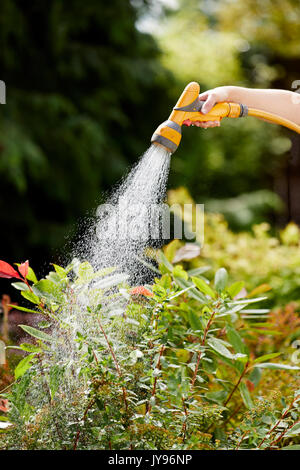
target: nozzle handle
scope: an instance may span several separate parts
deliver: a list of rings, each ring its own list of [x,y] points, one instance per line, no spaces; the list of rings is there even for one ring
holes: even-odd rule
[[[247,116],[248,112],[247,106],[240,104],[232,102],[225,102],[217,103],[208,113],[204,114],[201,111],[202,107],[205,102],[206,101],[198,100],[198,111],[191,112],[187,111],[185,116],[185,120],[189,120],[192,122],[218,121],[225,117],[235,118]]]

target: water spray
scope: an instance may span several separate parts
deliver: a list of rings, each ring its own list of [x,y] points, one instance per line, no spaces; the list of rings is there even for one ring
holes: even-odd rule
[[[151,139],[151,143],[159,144],[166,148],[173,154],[178,147],[181,140],[183,124],[190,125],[196,122],[215,121],[220,121],[223,117],[238,118],[249,116],[257,117],[286,127],[300,134],[300,126],[290,121],[275,114],[249,107],[245,105],[232,102],[224,102],[218,103],[213,107],[209,113],[204,114],[200,111],[205,102],[199,99],[200,87],[197,82],[192,82],[187,85],[172,111],[167,121],[163,122],[155,131]]]

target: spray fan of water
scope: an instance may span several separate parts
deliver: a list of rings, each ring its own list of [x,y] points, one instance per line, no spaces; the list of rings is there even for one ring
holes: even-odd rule
[[[136,257],[142,257],[145,249],[152,242],[148,227],[157,229],[156,225],[160,223],[159,218],[149,218],[150,207],[161,204],[164,200],[170,161],[170,153],[162,147],[153,146],[148,149],[139,162],[114,192],[105,207],[100,208],[96,222],[83,239],[81,248],[75,251],[76,258],[72,261],[73,280],[68,279],[68,288],[60,290],[57,296],[59,307],[55,312],[58,318],[48,331],[51,336],[41,360],[35,362],[32,367],[34,378],[30,384],[26,398],[31,406],[32,414],[30,423],[42,422],[42,417],[47,417],[47,425],[42,429],[37,445],[52,449],[62,445],[77,446],[85,415],[91,404],[90,394],[93,389],[94,372],[103,370],[97,366],[103,362],[104,378],[109,367],[107,359],[112,344],[120,361],[128,361],[128,356],[135,333],[139,325],[138,320],[123,315],[130,296],[116,277],[130,276],[130,282],[135,282],[141,277],[144,266],[136,261]],[[87,262],[80,263],[78,258],[90,261],[94,269],[116,267],[117,274],[108,268],[98,275]],[[22,446],[23,427],[16,426],[16,441]],[[89,356],[92,350],[95,363],[91,368]],[[75,427],[76,432],[74,436],[69,432]],[[90,445],[94,446],[94,435]],[[52,277],[58,275],[52,272]],[[119,285],[119,292],[115,291]]]
[[[153,241],[149,235],[149,225],[152,233],[158,232],[159,218],[152,217],[149,221],[149,214],[152,206],[160,205],[164,201],[170,162],[170,153],[162,147],[153,145],[145,153],[137,164],[115,190],[105,205],[98,208],[96,221],[89,227],[79,246],[75,250],[75,260],[80,266],[80,261],[87,260],[91,263],[95,271],[100,269],[102,274],[97,279],[89,280],[87,272],[81,280],[76,266],[77,279],[72,286],[72,296],[60,313],[60,318],[68,327],[68,333],[62,336],[61,328],[57,327],[53,328],[52,335],[56,340],[51,345],[56,364],[63,364],[67,361],[69,373],[64,376],[63,388],[67,397],[76,396],[79,387],[86,387],[84,379],[79,377],[77,372],[79,357],[77,338],[78,331],[97,345],[102,344],[104,349],[108,348],[101,333],[95,315],[88,313],[88,307],[95,309],[101,303],[101,321],[110,340],[114,345],[114,349],[120,354],[124,348],[120,339],[120,330],[112,325],[115,319],[121,318],[128,302],[128,292],[110,295],[123,281],[135,283],[142,279],[148,269],[136,258],[143,258],[145,249]],[[116,268],[115,272],[109,268]]]
[[[96,269],[115,266],[119,272],[127,273],[132,283],[139,282],[145,277],[147,269],[144,264],[136,260],[143,258],[145,249],[149,246],[158,246],[160,237],[160,227],[163,222],[161,218],[160,208],[165,198],[167,181],[170,164],[170,152],[162,146],[152,145],[145,153],[137,164],[115,190],[106,203],[98,208],[96,221],[82,242],[80,257],[84,256]]]

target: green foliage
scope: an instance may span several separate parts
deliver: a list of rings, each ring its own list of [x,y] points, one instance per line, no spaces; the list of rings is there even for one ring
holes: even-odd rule
[[[299,47],[298,40],[299,8],[292,0],[281,2],[237,1],[215,2],[212,9],[206,1],[191,0],[180,3],[159,27],[154,38],[138,30],[135,25],[140,13],[144,14],[151,2],[114,0],[101,6],[90,0],[83,4],[76,0],[65,2],[50,0],[46,8],[36,0],[21,6],[16,0],[3,0],[0,7],[1,77],[7,84],[7,104],[1,107],[0,126],[1,157],[0,162],[1,188],[0,206],[3,227],[2,242],[10,258],[22,258],[28,252],[41,259],[46,252],[60,247],[67,231],[73,232],[74,223],[94,207],[100,193],[111,187],[146,148],[153,130],[166,116],[188,80],[199,80],[203,89],[226,84],[253,86],[276,86],[290,89],[292,81],[298,78]],[[185,184],[197,199],[209,203],[213,209],[222,210],[235,227],[243,229],[279,207],[278,200],[268,192],[251,194],[254,190],[271,189],[273,176],[280,174],[283,159],[290,146],[290,139],[274,126],[250,118],[243,120],[224,120],[220,129],[206,131],[185,128],[182,143],[172,162],[171,185]],[[22,231],[22,244],[18,241]]]
[[[156,123],[163,119],[168,103],[166,94],[167,76],[159,62],[159,50],[152,37],[136,30],[137,9],[130,2],[117,0],[102,4],[89,0],[83,3],[77,0],[72,0],[67,3],[56,0],[47,1],[47,7],[37,0],[21,5],[17,0],[3,0],[0,7],[1,75],[7,86],[7,104],[1,107],[0,126],[1,157],[0,162],[1,191],[0,204],[2,223],[7,228],[2,233],[2,242],[6,249],[6,256],[23,258],[28,251],[36,257],[62,246],[62,241],[75,222],[93,208],[101,193],[111,187],[146,148]],[[22,244],[17,242],[22,231]]]
[[[257,320],[264,317],[265,310],[256,307],[266,297],[235,298],[243,283],[228,284],[228,272],[222,267],[216,272],[214,285],[205,278],[201,269],[197,276],[195,269],[190,275],[181,265],[173,265],[161,252],[159,258],[161,275],[153,284],[132,297],[128,287],[113,270],[97,272],[88,263],[75,260],[65,269],[56,265],[46,278],[33,283],[29,288],[38,298],[38,303],[32,302],[43,320],[37,328],[22,326],[36,344],[23,344],[19,348],[28,353],[15,368],[15,382],[0,396],[9,402],[8,426],[0,436],[0,447],[8,449],[258,449],[276,449],[298,444],[300,393],[296,383],[292,383],[300,368],[294,365],[283,350],[279,362],[278,353],[258,354],[250,339],[257,336],[256,329],[251,318],[254,312]],[[278,373],[278,369],[289,378],[289,389],[284,394],[266,390],[262,394],[260,388],[268,377]]]
[[[299,227],[293,223],[289,224],[275,236],[271,231],[269,224],[263,223],[253,226],[251,232],[234,233],[228,228],[228,224],[220,214],[206,213],[205,218],[205,225],[204,242],[199,256],[189,260],[182,260],[186,269],[195,269],[210,266],[213,272],[221,267],[225,267],[230,274],[231,281],[240,283],[242,279],[249,297],[258,295],[268,292],[268,306],[282,306],[292,301],[300,302],[300,234]],[[182,187],[177,190],[169,191],[169,205],[194,204],[187,190]],[[173,260],[177,252],[184,244],[177,239],[163,249],[169,261]],[[233,289],[232,294],[237,295],[242,288],[242,284],[237,284],[228,290]],[[203,233],[196,233],[196,241],[201,242]],[[208,278],[212,278],[212,273],[207,271]],[[178,217],[185,213],[178,210]],[[186,220],[187,225],[190,220]]]

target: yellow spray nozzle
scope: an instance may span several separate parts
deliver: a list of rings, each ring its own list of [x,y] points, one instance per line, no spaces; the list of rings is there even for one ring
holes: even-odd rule
[[[204,114],[200,112],[204,102],[199,99],[200,85],[196,82],[192,82],[187,85],[172,111],[167,121],[164,122],[157,128],[152,137],[151,142],[165,146],[172,154],[177,149],[181,139],[181,125],[188,121],[188,125],[194,122],[211,120],[215,121],[219,121],[224,117],[241,117],[242,115],[246,115],[246,107],[235,103],[217,103],[208,114]]]
[[[182,124],[186,123],[189,125],[194,122],[214,120],[215,121],[219,121],[224,117],[240,117],[246,115],[247,108],[245,106],[234,103],[229,103],[225,102],[216,104],[209,113],[205,114],[201,113],[201,109],[204,103],[204,101],[199,100],[200,86],[197,82],[191,82],[185,88],[170,115],[167,121],[164,122],[157,128],[152,137],[151,142],[162,145],[168,149],[173,154],[178,147],[181,140],[181,128]]]
[[[186,115],[186,111],[179,109],[187,107],[193,106],[193,103],[198,104],[200,87],[198,83],[192,82],[187,85],[176,104],[167,121],[163,122],[156,130],[153,135],[151,141],[152,142],[162,145],[168,149],[172,153],[176,150],[181,140],[181,127]]]

